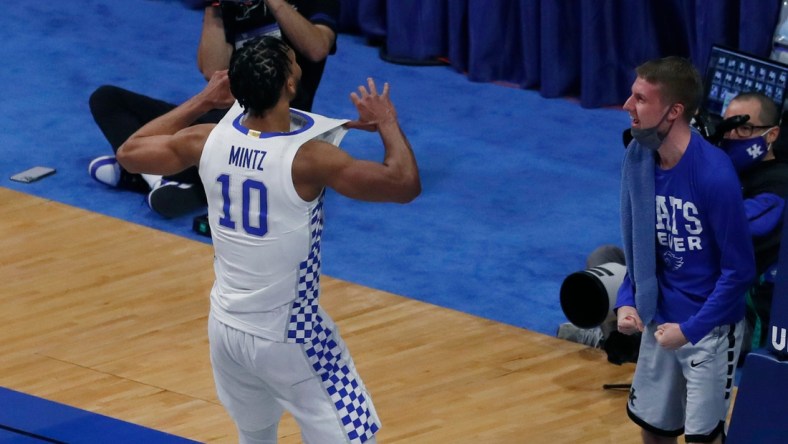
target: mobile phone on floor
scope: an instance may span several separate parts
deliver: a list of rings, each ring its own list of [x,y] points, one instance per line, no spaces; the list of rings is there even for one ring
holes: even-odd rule
[[[30,183],[38,180],[53,174],[57,171],[53,168],[40,166],[36,166],[16,174],[10,177],[11,180],[23,183]]]

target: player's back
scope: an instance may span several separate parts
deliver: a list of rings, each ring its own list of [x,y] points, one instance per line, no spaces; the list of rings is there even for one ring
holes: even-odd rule
[[[200,173],[206,192],[209,210],[208,214],[215,252],[215,267],[216,281],[211,296],[216,309],[241,319],[245,314],[272,311],[304,295],[298,290],[304,280],[319,273],[320,253],[320,239],[322,232],[322,195],[310,203],[302,200],[296,192],[292,177],[292,163],[300,145],[327,132],[339,130],[339,139],[344,133],[340,121],[295,111],[291,113],[292,120],[291,131],[286,133],[262,133],[243,127],[242,109],[236,104],[208,137],[200,162]]]

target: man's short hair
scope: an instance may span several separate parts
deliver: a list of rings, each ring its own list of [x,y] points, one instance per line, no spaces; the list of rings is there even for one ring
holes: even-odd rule
[[[681,103],[684,107],[684,117],[689,123],[701,104],[703,96],[703,86],[701,77],[698,71],[688,59],[675,56],[670,56],[664,58],[647,61],[636,68],[637,76],[644,79],[648,82],[659,86],[663,96],[663,100],[672,103]]]
[[[762,93],[756,92],[744,92],[737,95],[732,101],[746,101],[753,100],[758,102],[760,106],[759,120],[765,125],[775,126],[779,125],[779,121],[780,117],[778,111],[777,104],[769,97]]]
[[[283,87],[288,77],[291,73],[291,61],[289,55],[290,47],[280,39],[272,36],[262,36],[246,42],[243,47],[235,51],[231,57],[228,74],[231,92],[248,114],[255,116],[261,116],[279,101]]]

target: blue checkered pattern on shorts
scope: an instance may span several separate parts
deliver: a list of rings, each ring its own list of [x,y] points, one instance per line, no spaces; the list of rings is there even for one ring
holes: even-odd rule
[[[323,226],[323,199],[326,192],[323,192],[310,216],[311,246],[307,259],[300,263],[298,283],[298,294],[291,307],[287,336],[287,343],[306,343],[314,336],[318,310],[320,271],[320,255]]]
[[[373,437],[380,427],[375,417],[371,414],[366,397],[359,381],[349,367],[347,361],[341,357],[342,350],[334,339],[333,331],[323,326],[321,317],[317,314],[316,337],[305,348],[308,360],[317,374],[321,377],[322,382],[336,409],[351,443],[364,443]]]

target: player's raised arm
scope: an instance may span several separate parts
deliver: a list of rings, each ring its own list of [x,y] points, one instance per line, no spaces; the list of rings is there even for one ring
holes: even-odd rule
[[[388,83],[384,84],[382,93],[378,93],[374,80],[369,78],[366,86],[359,86],[358,92],[351,93],[351,99],[359,113],[358,119],[347,123],[346,127],[378,132],[383,143],[384,157],[381,162],[376,162],[356,159],[335,147],[321,142],[309,142],[299,151],[294,164],[294,179],[313,177],[316,185],[331,187],[341,194],[351,198],[369,201],[386,201],[404,203],[412,201],[421,193],[421,185],[417,163],[410,145],[398,122],[396,110],[390,99]]]

